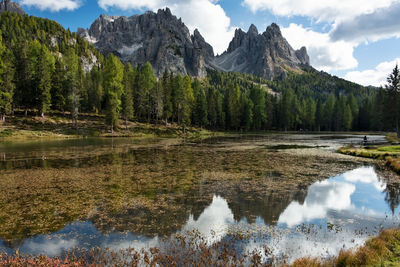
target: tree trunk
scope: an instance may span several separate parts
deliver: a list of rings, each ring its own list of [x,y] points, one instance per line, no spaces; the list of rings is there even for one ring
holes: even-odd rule
[[[397,138],[400,138],[400,134],[399,123],[399,119],[397,119],[396,122],[396,128],[397,134]]]

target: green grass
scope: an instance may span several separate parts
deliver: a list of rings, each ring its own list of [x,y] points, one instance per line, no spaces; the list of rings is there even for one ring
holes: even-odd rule
[[[0,140],[6,141],[38,139],[57,139],[74,138],[97,137],[117,137],[140,138],[155,138],[159,137],[168,138],[177,138],[181,137],[188,138],[201,139],[209,137],[223,135],[223,133],[214,132],[194,127],[189,127],[184,131],[180,125],[174,124],[164,125],[166,124],[154,124],[129,121],[126,126],[124,121],[120,120],[120,127],[116,129],[111,133],[110,128],[104,122],[104,117],[96,114],[82,114],[75,126],[68,115],[64,115],[60,113],[54,113],[44,118],[35,116],[13,116],[7,117],[6,124],[0,126]]]
[[[400,145],[395,145],[397,146],[389,146],[381,147],[377,149],[378,151],[387,152],[400,152]]]

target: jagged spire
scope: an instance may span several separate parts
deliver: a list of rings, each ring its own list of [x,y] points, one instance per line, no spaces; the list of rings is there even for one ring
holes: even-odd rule
[[[251,24],[250,28],[249,26],[248,34],[251,34],[258,35],[258,31],[257,27],[253,24]]]

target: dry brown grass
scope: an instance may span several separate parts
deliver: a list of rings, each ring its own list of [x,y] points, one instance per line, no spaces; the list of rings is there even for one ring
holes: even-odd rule
[[[367,241],[364,246],[357,248],[359,249],[341,250],[339,254],[335,259],[326,261],[314,258],[304,258],[296,260],[291,266],[294,267],[303,267],[307,266],[314,267],[335,266],[339,267],[352,266],[400,266],[400,229],[390,229],[384,230],[378,236]]]

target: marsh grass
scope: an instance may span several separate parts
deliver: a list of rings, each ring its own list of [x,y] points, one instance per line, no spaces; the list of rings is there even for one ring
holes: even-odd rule
[[[344,154],[359,157],[376,159],[384,161],[386,166],[390,167],[396,173],[400,174],[400,146],[387,146],[367,149],[365,148],[357,148],[350,146],[340,148],[337,152]]]

